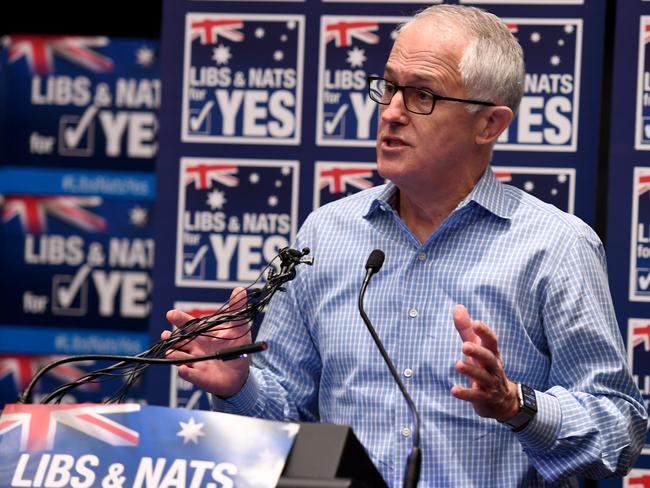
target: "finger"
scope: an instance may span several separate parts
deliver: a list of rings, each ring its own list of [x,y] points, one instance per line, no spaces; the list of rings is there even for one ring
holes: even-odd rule
[[[230,305],[229,310],[233,313],[239,312],[244,309],[247,303],[247,294],[246,289],[240,287],[235,287],[231,293],[230,300],[229,299]],[[233,325],[241,325],[247,323],[248,319],[242,319],[235,321],[233,321]]]
[[[498,373],[500,370],[500,363],[498,358],[494,353],[494,352],[482,346],[466,342],[462,346],[462,350],[463,354],[491,373]]]
[[[475,333],[472,327],[472,322],[465,306],[460,304],[454,306],[453,315],[454,324],[462,340],[465,342],[481,343],[478,337]]]
[[[161,336],[161,340],[165,340],[169,338],[171,336],[172,332],[168,330],[163,330],[161,333],[160,338]]]
[[[451,394],[456,398],[466,401],[474,403],[489,403],[491,400],[491,394],[483,390],[472,388],[465,388],[458,385],[454,385],[451,390]]]
[[[171,359],[175,360],[184,359],[194,358],[198,355],[185,351],[176,349],[171,349],[165,352],[166,359]],[[191,365],[191,363],[182,363],[187,365]]]
[[[173,325],[177,327],[181,327],[189,321],[193,319],[194,317],[178,309],[174,309],[167,312],[166,317],[169,322]]]
[[[474,321],[473,326],[473,330],[478,337],[480,338],[482,346],[488,349],[497,355],[498,355],[498,343],[496,333],[488,325],[481,321]]]
[[[474,364],[463,361],[457,361],[455,366],[457,371],[462,374],[478,387],[488,390],[494,389],[495,380],[493,375],[483,368]]]
[[[197,371],[193,368],[191,363],[189,364],[178,365],[178,375],[183,379],[193,384],[195,384],[201,377],[201,373]]]

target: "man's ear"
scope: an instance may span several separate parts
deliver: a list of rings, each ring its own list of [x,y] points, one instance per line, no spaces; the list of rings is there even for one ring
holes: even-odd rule
[[[506,106],[498,105],[500,106],[486,107],[477,114],[479,116],[478,129],[476,136],[476,143],[480,145],[493,143],[510,124],[514,116],[512,110]]]

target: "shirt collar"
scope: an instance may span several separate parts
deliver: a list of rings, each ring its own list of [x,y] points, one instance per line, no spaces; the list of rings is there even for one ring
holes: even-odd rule
[[[471,202],[474,202],[487,210],[497,216],[506,219],[510,219],[514,211],[514,207],[507,197],[503,186],[495,176],[491,166],[488,166],[486,170],[478,182],[466,197],[458,205],[457,210],[466,206]],[[380,209],[386,211],[390,210],[396,211],[397,204],[398,190],[394,183],[388,182],[371,202],[366,213],[364,214],[364,218],[371,218]]]

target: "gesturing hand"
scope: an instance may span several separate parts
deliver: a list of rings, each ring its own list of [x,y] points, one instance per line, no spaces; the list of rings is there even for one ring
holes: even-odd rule
[[[223,397],[228,397],[237,394],[247,380],[250,364],[250,358],[246,357],[227,361],[213,360],[202,361],[180,365],[178,368],[179,376],[205,391]],[[181,359],[212,354],[223,349],[251,343],[251,332],[247,331],[248,325],[245,321],[233,321],[216,326],[209,334],[201,335],[189,342],[182,344],[168,353],[168,358]],[[227,312],[232,313],[242,308],[246,302],[246,291],[242,288],[235,288],[232,293],[230,299],[231,304]],[[170,310],[166,316],[167,320],[179,328],[194,317],[179,310]],[[170,337],[171,331],[166,330],[161,333],[161,338],[166,339]]]
[[[462,360],[458,360],[455,365],[457,371],[467,377],[471,386],[467,388],[455,384],[451,390],[453,396],[462,400],[471,402],[475,411],[479,416],[493,418],[499,421],[508,420],[519,412],[519,403],[516,383],[507,378],[498,348],[496,335],[493,330],[484,323],[478,320],[472,321],[464,305],[455,305],[453,317],[455,326],[463,342],[462,351],[466,358]]]

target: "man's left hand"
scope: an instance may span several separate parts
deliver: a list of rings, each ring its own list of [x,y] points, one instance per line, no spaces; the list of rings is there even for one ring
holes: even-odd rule
[[[471,385],[469,388],[456,385],[452,387],[451,392],[453,396],[459,399],[471,402],[475,411],[479,416],[493,418],[499,421],[509,420],[519,412],[519,402],[516,383],[507,378],[499,351],[495,332],[483,322],[471,319],[464,305],[456,305],[454,309],[454,324],[463,342],[462,351],[465,356],[464,360],[457,360],[455,367],[457,371],[467,377]]]

